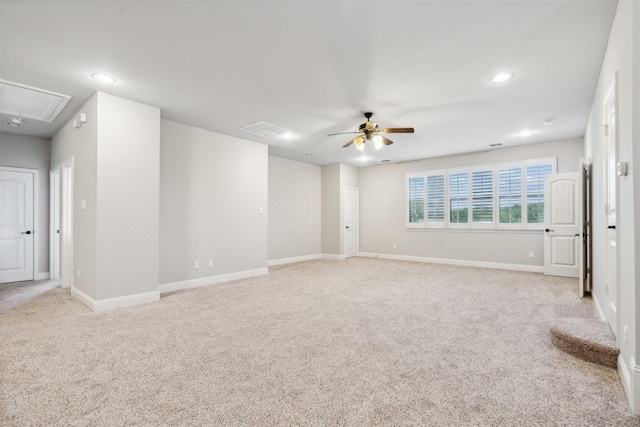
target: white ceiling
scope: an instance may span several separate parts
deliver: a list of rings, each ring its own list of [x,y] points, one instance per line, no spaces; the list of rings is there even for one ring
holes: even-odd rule
[[[1,131],[49,137],[97,90],[160,107],[164,118],[269,145],[269,154],[321,165],[339,162],[356,166],[376,164],[382,158],[395,162],[490,149],[488,144],[503,143],[504,147],[572,138],[583,136],[616,6],[616,0],[582,1],[389,1],[385,2],[347,1],[163,1],[0,1],[0,79],[73,96],[71,101],[53,124],[25,121],[20,129],[5,126],[10,117],[2,116]],[[369,146],[364,154],[371,160],[361,162],[356,148],[341,149],[350,135],[327,137],[327,133],[356,131],[365,111],[371,111],[381,127],[415,127],[415,134],[389,135],[395,143],[376,152]],[[293,140],[253,136],[238,129],[263,120],[296,133]],[[491,83],[489,78],[501,71],[513,72],[515,77],[504,84]],[[98,71],[116,76],[116,84],[99,83],[89,76]],[[524,128],[537,131],[526,139],[515,135]],[[541,124],[548,117],[556,119],[552,127]]]

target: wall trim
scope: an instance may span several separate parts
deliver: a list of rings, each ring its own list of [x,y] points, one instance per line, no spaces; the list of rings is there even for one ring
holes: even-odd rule
[[[606,321],[606,317],[599,303],[599,301],[596,295],[595,296],[595,292],[592,292],[592,299],[594,302],[599,316],[602,321]]]
[[[271,260],[267,262],[267,266],[275,266],[285,264],[300,262],[312,260],[321,259],[323,254],[316,254],[302,256],[294,257]]]
[[[49,280],[50,278],[50,273],[48,272],[38,272],[34,280]]]
[[[475,261],[451,259],[424,257],[389,254],[380,254],[364,252],[359,252],[357,256],[361,257],[376,258],[396,260],[407,261],[441,264],[497,269],[520,271],[526,272],[543,273],[544,271],[544,266],[535,266],[514,264],[498,263]]]
[[[346,259],[345,255],[327,254],[322,253],[321,256],[322,259],[333,260],[344,260]]]
[[[624,362],[622,355],[619,355],[617,360],[618,372],[624,387],[632,412],[636,415],[640,415],[640,366],[636,365],[633,357],[630,358],[630,365],[629,370]]]
[[[92,311],[97,312],[119,308],[132,306],[159,301],[160,297],[160,293],[158,291],[154,291],[130,295],[99,300],[95,300],[82,291],[77,288],[72,286],[71,289],[71,295],[73,296],[92,310]]]
[[[217,284],[230,281],[254,277],[264,275],[268,275],[268,267],[263,268],[213,276],[174,282],[162,284],[159,285],[159,292],[162,293],[171,292],[186,289]]]

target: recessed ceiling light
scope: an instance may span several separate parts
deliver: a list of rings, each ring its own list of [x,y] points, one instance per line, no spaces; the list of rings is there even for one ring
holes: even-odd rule
[[[105,74],[99,73],[93,73],[91,76],[96,80],[97,80],[104,83],[115,83],[116,79],[113,77]]]
[[[527,137],[532,135],[536,132],[532,130],[523,130],[519,132],[515,135],[522,137]]]
[[[11,119],[11,123],[12,121],[13,123],[18,125],[18,126],[22,124],[22,118],[15,118],[15,117]]]
[[[512,73],[500,73],[492,77],[490,81],[493,83],[499,83],[507,81],[514,77]]]
[[[549,126],[554,124],[555,123],[555,119],[551,118],[544,120],[543,123],[544,125]]]
[[[292,132],[288,131],[283,133],[279,136],[285,139],[291,139],[295,136],[294,135]]]

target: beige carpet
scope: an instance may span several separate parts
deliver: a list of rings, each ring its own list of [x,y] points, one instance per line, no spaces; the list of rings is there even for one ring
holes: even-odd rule
[[[269,276],[167,294],[158,303],[94,314],[59,287],[0,317],[0,425],[172,425],[414,425],[441,426],[640,426],[640,420],[632,415],[616,371],[572,357],[551,345],[549,328],[557,317],[595,317],[591,300],[577,298],[577,281],[526,273],[371,259],[350,259],[346,261],[314,261],[271,268]]]

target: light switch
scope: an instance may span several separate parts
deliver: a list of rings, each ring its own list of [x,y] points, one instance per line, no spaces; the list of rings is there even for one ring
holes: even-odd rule
[[[81,209],[84,210],[86,209],[86,202],[87,201],[83,200],[81,202]]]
[[[264,208],[262,207],[259,208],[259,213],[262,214],[264,213]]]

